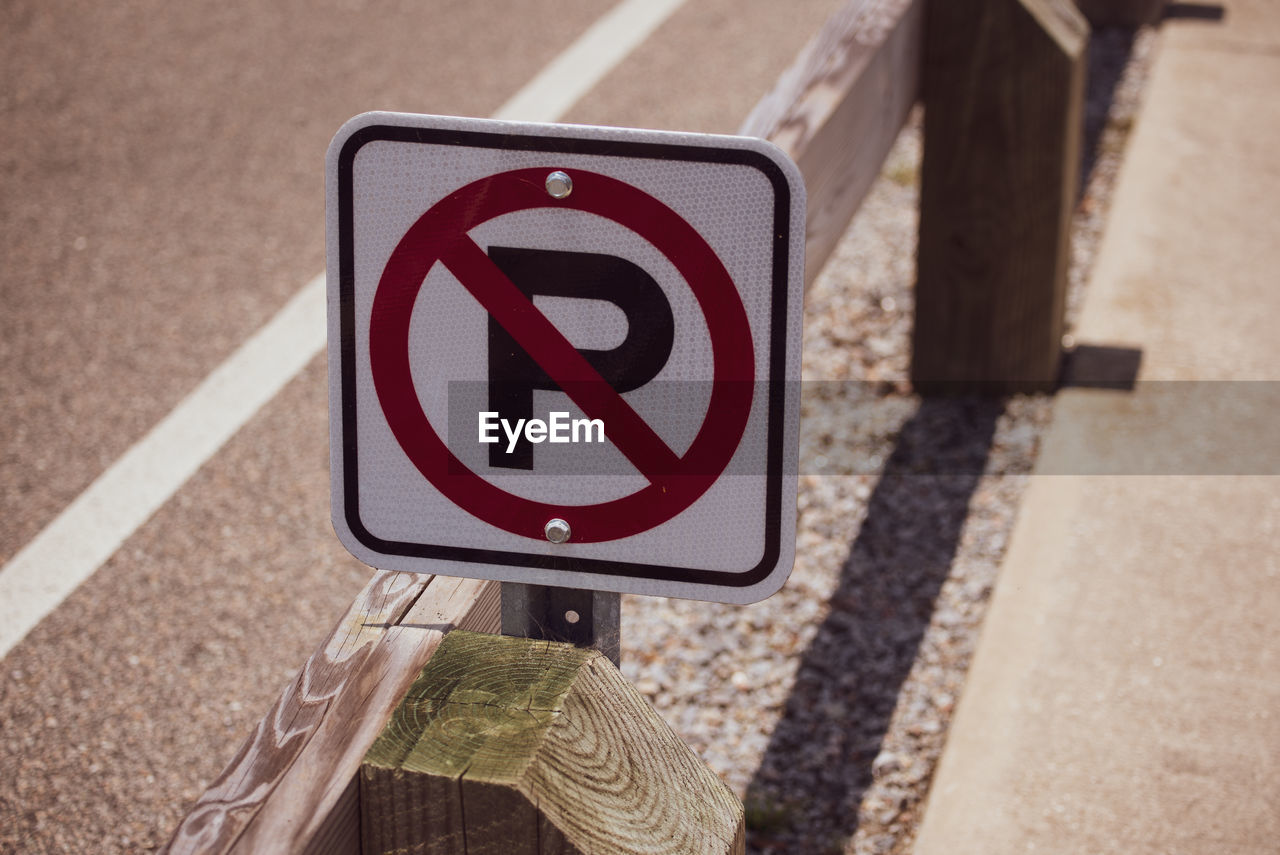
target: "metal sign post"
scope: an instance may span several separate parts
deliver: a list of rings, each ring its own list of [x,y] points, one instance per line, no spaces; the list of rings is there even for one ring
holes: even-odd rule
[[[501,586],[502,633],[506,635],[565,642],[599,649],[616,665],[620,665],[620,595],[616,593],[562,588],[506,582]]]

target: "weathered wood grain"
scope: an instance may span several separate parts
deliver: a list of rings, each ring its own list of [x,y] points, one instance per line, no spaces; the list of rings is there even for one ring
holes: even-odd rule
[[[925,114],[916,307],[911,376],[917,388],[924,392],[967,390],[999,392],[1052,387],[1058,376],[1064,310],[1070,222],[1077,186],[1087,25],[1070,0],[979,0],[967,3],[937,2],[929,4],[924,85]]]
[[[490,631],[497,631],[497,586],[491,583],[402,573],[378,572],[223,772],[179,826],[165,850],[172,853],[359,851],[345,848],[358,842],[358,814],[352,784],[362,756],[449,627],[459,625]]]
[[[806,283],[812,283],[863,200],[918,97],[925,0],[851,0],[830,18],[741,126],[739,133],[770,139],[794,159],[804,175],[808,197],[806,257]]]
[[[448,637],[406,696],[367,755],[360,774],[364,853],[424,852],[465,855],[578,855],[592,852],[709,855],[744,851],[743,807],[722,782],[686,747],[601,652],[553,642],[458,632]]]
[[[322,645],[304,664],[293,684],[287,688],[220,776],[202,796],[178,828],[165,850],[172,852],[226,852],[284,776],[322,722],[332,700],[340,692],[347,679],[358,672],[375,641],[384,631],[379,627],[396,621],[427,587],[428,577],[381,572],[376,573]]]
[[[445,630],[458,629],[480,632],[496,632],[500,630],[501,604],[499,583],[436,576],[435,588],[428,588],[430,595],[420,597],[397,622],[402,627],[419,627]]]

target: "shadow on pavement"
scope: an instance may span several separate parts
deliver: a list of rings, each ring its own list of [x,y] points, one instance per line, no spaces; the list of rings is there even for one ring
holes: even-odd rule
[[[1110,107],[1132,53],[1137,33],[1135,29],[1123,27],[1103,27],[1092,32],[1089,43],[1084,102],[1084,126],[1081,150],[1078,196],[1082,196],[1102,152],[1103,135],[1108,123]]]
[[[845,838],[856,829],[857,811],[899,695],[931,617],[934,600],[951,567],[970,500],[982,474],[1003,402],[995,399],[924,399],[918,412],[904,425],[884,472],[870,498],[867,514],[830,602],[831,610],[802,660],[791,696],[748,791],[750,851],[821,851],[821,841],[788,839],[782,813],[791,814],[797,826],[829,829],[833,837]]]
[[[1183,2],[1171,2],[1166,6],[1163,16],[1163,20],[1178,19],[1190,19],[1220,22],[1225,20],[1226,13],[1225,7],[1219,3]]]
[[[1081,344],[1063,353],[1063,358],[1059,388],[1096,388],[1130,392],[1135,389],[1143,355],[1142,349],[1122,346]]]
[[[1004,402],[997,398],[925,397],[917,413],[906,422],[868,504],[867,515],[855,539],[826,617],[801,661],[794,687],[747,793],[749,853],[843,852],[845,842],[858,830],[858,812],[903,685],[917,657],[940,590],[952,567],[971,498],[981,479]],[[1129,118],[1119,118],[1121,137],[1107,137],[1110,110],[1133,51],[1138,30],[1106,26],[1093,31],[1089,46],[1079,192],[1084,190],[1107,145],[1122,145]],[[1083,346],[1069,356],[1066,384],[1131,389],[1142,352],[1131,348]]]

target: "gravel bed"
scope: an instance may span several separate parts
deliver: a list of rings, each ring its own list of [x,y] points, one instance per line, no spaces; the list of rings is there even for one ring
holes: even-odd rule
[[[673,727],[746,802],[750,853],[905,853],[909,851],[1041,435],[1052,414],[1050,397],[1021,396],[998,400],[921,400],[907,385],[921,139],[918,115],[905,129],[854,223],[806,299],[798,557],[785,589],[764,602],[747,607],[630,596],[623,600],[623,670]],[[1111,29],[1095,33],[1091,48],[1086,111],[1085,180],[1074,226],[1068,330],[1079,311],[1080,294],[1097,249],[1125,140],[1136,112],[1155,37],[1152,32]]]

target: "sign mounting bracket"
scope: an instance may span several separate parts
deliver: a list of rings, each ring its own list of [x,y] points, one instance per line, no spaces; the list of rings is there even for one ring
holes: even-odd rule
[[[615,593],[506,582],[501,584],[501,616],[502,634],[512,636],[564,642],[597,648],[616,665],[620,665],[620,594]]]

